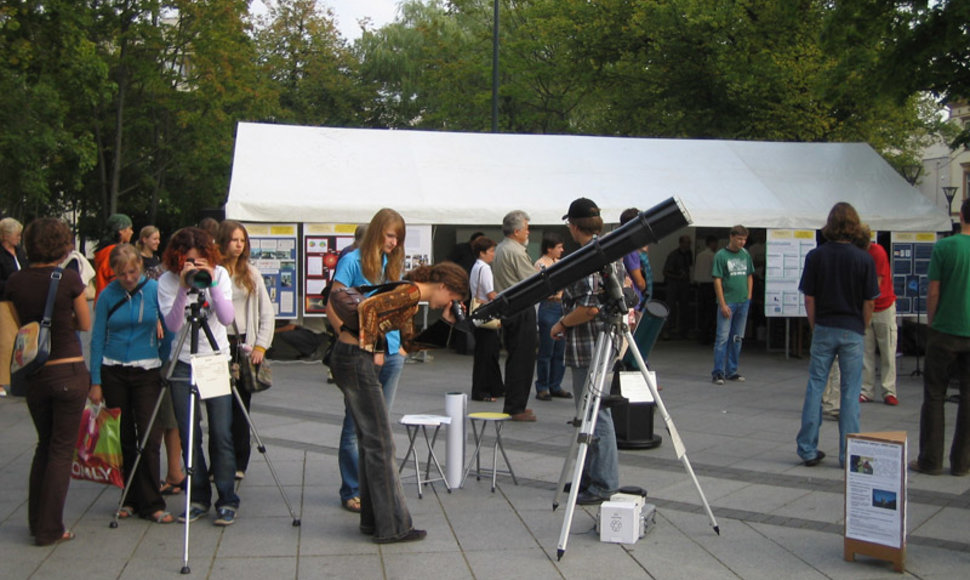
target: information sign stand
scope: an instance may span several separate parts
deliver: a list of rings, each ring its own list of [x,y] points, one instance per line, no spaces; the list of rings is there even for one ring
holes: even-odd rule
[[[903,572],[905,566],[907,509],[907,433],[903,431],[851,434],[847,436],[845,484],[844,560],[853,561],[858,554],[892,562],[896,572]]]

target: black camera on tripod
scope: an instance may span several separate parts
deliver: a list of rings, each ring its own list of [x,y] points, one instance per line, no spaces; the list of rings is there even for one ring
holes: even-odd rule
[[[207,288],[211,286],[213,280],[212,276],[208,271],[196,268],[194,268],[186,272],[185,276],[185,280],[188,286],[192,288],[201,289]],[[185,261],[192,264],[196,264],[194,258],[189,258]]]

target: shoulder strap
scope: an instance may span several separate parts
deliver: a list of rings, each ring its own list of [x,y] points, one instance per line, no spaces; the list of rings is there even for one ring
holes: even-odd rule
[[[402,285],[412,284],[412,282],[405,280],[392,282],[376,285],[366,285],[358,286],[357,288],[361,293],[369,295],[382,293]]]
[[[121,306],[132,298],[140,289],[146,285],[149,280],[150,279],[146,277],[143,281],[138,284],[131,292],[126,291],[126,296],[112,306],[107,313],[106,320],[110,318],[114,312],[116,312]]]
[[[41,325],[50,329],[53,309],[56,297],[57,290],[61,279],[63,270],[58,266],[53,271],[51,275],[51,282],[49,287],[45,309]]]

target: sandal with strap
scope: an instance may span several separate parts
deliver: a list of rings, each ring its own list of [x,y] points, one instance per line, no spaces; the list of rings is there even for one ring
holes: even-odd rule
[[[142,516],[144,519],[152,521],[159,524],[169,524],[175,522],[175,518],[169,511],[160,510],[152,514],[146,516]]]
[[[117,513],[117,519],[126,519],[130,518],[134,516],[134,509],[129,506],[123,506]]]
[[[167,481],[162,481],[160,487],[160,491],[161,495],[177,495],[183,492],[185,480],[180,482],[174,483]]]
[[[361,513],[361,501],[359,497],[354,497],[342,502],[342,507],[346,510],[355,513]]]

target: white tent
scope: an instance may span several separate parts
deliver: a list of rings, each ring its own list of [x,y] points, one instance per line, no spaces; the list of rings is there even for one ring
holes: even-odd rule
[[[646,209],[673,195],[681,199],[696,226],[724,227],[739,223],[749,227],[818,229],[824,224],[830,207],[838,201],[850,201],[872,229],[886,231],[950,231],[950,217],[902,179],[875,151],[865,144],[788,143],[538,135],[486,134],[310,127],[241,123],[238,128],[226,215],[232,219],[260,222],[367,222],[379,207],[393,207],[411,224],[498,225],[509,210],[524,209],[536,225],[559,224],[571,200],[583,196],[596,200],[608,222],[616,222],[621,211],[629,207]]]

